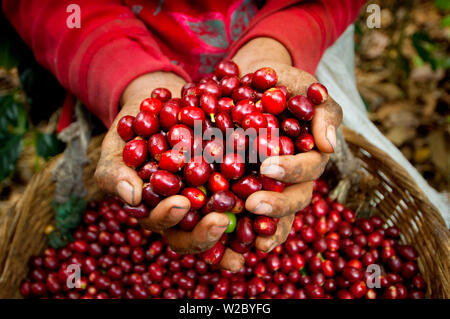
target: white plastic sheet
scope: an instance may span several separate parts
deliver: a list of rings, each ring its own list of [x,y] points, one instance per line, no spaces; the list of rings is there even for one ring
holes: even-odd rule
[[[327,87],[330,95],[335,101],[341,105],[344,113],[343,124],[362,135],[373,144],[387,153],[404,168],[405,168],[418,185],[428,197],[430,201],[439,211],[445,220],[448,228],[450,225],[450,210],[446,195],[438,193],[435,189],[431,187],[419,173],[402,154],[376,127],[368,118],[365,106],[357,90],[354,72],[354,27],[352,24],[335,43],[333,46],[327,49],[318,67],[316,75],[319,80]]]

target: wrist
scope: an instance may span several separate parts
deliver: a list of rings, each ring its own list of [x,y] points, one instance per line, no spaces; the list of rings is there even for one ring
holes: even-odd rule
[[[292,61],[290,53],[284,45],[273,38],[263,37],[259,37],[248,42],[238,50],[232,59],[240,68],[241,76],[253,72],[262,67],[275,67],[281,65],[285,65],[292,66]]]
[[[173,97],[179,96],[181,91],[182,86],[185,84],[185,80],[181,77],[173,73],[157,71],[157,72],[148,73],[140,76],[130,82],[123,92],[120,101],[121,106],[128,103],[137,101],[141,101],[146,98],[150,97],[151,92],[153,89],[161,87],[166,88],[171,91]]]

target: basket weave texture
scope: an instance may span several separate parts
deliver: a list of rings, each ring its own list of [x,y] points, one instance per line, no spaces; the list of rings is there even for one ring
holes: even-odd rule
[[[414,246],[419,254],[418,265],[428,285],[427,298],[450,298],[450,234],[441,216],[404,169],[389,157],[386,153],[372,145],[361,136],[348,129],[344,129],[345,138],[353,154],[361,159],[364,173],[368,178],[361,179],[360,191],[365,195],[360,197],[370,208],[370,214],[379,215],[389,224],[398,226],[402,233],[402,241]],[[22,196],[5,212],[0,212],[0,298],[20,298],[19,286],[22,279],[26,277],[28,270],[27,262],[31,256],[40,254],[47,245],[44,229],[52,223],[53,213],[51,204],[55,187],[52,178],[52,170],[60,157],[58,156],[50,161],[44,169],[33,177]],[[87,199],[91,200],[100,198],[102,193],[96,184],[93,176],[100,153],[100,147],[103,135],[92,138],[88,151],[89,163],[84,170],[84,179],[88,193]]]

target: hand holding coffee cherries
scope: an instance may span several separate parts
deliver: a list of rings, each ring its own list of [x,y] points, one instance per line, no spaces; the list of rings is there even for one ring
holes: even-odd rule
[[[118,163],[117,169],[129,175],[136,174],[144,184],[134,186],[132,192],[125,192],[125,200],[132,205],[127,207],[128,214],[140,218],[144,227],[163,233],[172,248],[180,252],[203,252],[204,261],[235,271],[239,270],[244,262],[241,255],[253,246],[267,252],[285,240],[292,225],[294,213],[309,203],[312,191],[312,181],[320,176],[329,156],[313,149],[315,145],[324,152],[332,152],[335,142],[335,128],[340,122],[340,110],[328,97],[326,89],[321,84],[310,81],[305,95],[297,94],[303,87],[289,85],[289,77],[295,77],[303,72],[294,68],[277,74],[274,69],[265,67],[245,75],[240,80],[238,66],[229,60],[219,64],[214,75],[195,84],[189,83],[183,86],[181,99],[171,98],[171,90],[160,88],[153,90],[150,98],[143,99],[139,106],[139,111],[121,110],[137,116],[120,114],[114,125],[121,138],[127,142],[123,148],[122,160],[128,167],[119,164],[117,150],[102,157],[96,176],[102,183],[102,167],[114,167],[111,163]],[[113,182],[104,186],[121,195],[121,184]],[[108,149],[107,138],[117,140],[117,135],[110,131],[103,146]],[[319,119],[330,115],[333,107],[337,114],[323,122]],[[290,87],[279,85],[284,82]],[[216,137],[209,140],[205,136]]]

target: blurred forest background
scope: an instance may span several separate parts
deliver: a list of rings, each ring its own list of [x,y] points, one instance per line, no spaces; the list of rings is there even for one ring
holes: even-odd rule
[[[381,8],[381,28],[369,29],[365,21],[369,15],[364,7],[356,24],[356,76],[359,90],[365,102],[370,118],[385,135],[396,145],[433,187],[442,192],[450,193],[450,108],[450,84],[448,80],[450,64],[449,46],[450,30],[450,0],[385,0],[368,2],[378,4]],[[64,91],[50,74],[37,64],[30,51],[22,42],[0,12],[0,132],[0,211],[20,195],[33,174],[38,171],[47,160],[64,149],[64,145],[57,140],[55,132],[60,109],[64,101]]]

